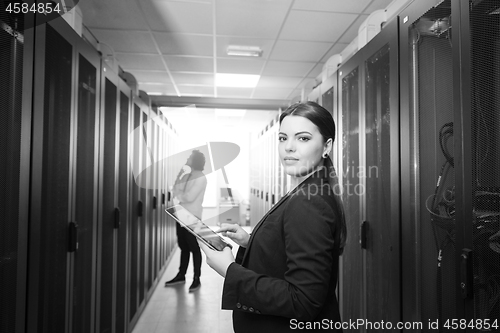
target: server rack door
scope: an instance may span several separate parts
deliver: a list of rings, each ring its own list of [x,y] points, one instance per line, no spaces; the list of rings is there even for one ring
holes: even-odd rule
[[[168,255],[167,249],[168,229],[168,224],[167,215],[163,210],[169,206],[168,197],[169,190],[168,185],[169,174],[168,165],[166,161],[169,155],[169,140],[167,128],[167,120],[163,115],[162,120],[162,147],[160,150],[160,154],[162,162],[162,169],[161,173],[162,181],[162,207],[159,213],[161,217],[162,228],[162,232],[160,242],[161,246],[160,251],[160,262],[162,267],[164,262],[166,262]]]
[[[453,7],[454,13],[460,12],[460,28],[461,63],[454,68],[462,71],[461,83],[459,87],[462,106],[460,115],[456,113],[454,131],[462,137],[453,154],[457,157],[457,173],[464,174],[457,182],[457,196],[464,196],[457,204],[457,227],[464,233],[464,244],[460,246],[461,255],[468,255],[467,249],[472,249],[472,258],[461,257],[461,280],[465,285],[461,290],[461,295],[465,302],[464,318],[475,325],[468,326],[466,332],[473,332],[479,330],[494,332],[500,332],[500,164],[500,123],[499,108],[500,104],[499,91],[500,46],[498,42],[500,35],[500,18],[498,14],[500,9],[498,1],[485,0],[485,1],[465,1]],[[472,262],[467,273],[467,260]],[[458,151],[463,151],[462,155],[458,155]]]
[[[155,183],[156,187],[155,191],[156,201],[156,207],[154,212],[156,221],[155,224],[154,245],[155,244],[154,248],[153,269],[155,278],[157,277],[161,266],[160,264],[161,256],[161,238],[162,228],[161,217],[160,213],[161,213],[163,209],[162,198],[162,191],[163,187],[162,180],[162,167],[161,148],[163,144],[162,139],[162,129],[160,125],[161,121],[161,117],[157,116],[155,124],[156,128],[156,132],[155,163],[156,169],[155,167],[156,181]]]
[[[34,89],[32,161],[30,219],[30,246],[29,255],[27,332],[65,332],[68,321],[66,312],[68,292],[67,285],[68,263],[68,224],[71,220],[70,215],[70,182],[71,124],[71,116],[74,108],[72,95],[74,58],[73,57],[73,45],[49,24],[36,26]]]
[[[164,210],[166,207],[166,191],[165,180],[166,176],[165,171],[165,133],[163,121],[164,117],[162,113],[159,119],[159,133],[158,139],[159,143],[157,152],[159,161],[158,178],[159,187],[158,192],[158,200],[157,219],[158,223],[157,244],[157,257],[156,262],[157,268],[157,272],[160,273],[166,258],[163,255],[163,250],[164,246],[163,242],[165,239],[164,232],[165,234],[165,225],[164,220],[165,216]]]
[[[99,332],[112,332],[113,328],[116,291],[116,276],[117,246],[116,231],[118,227],[116,220],[119,216],[118,210],[117,185],[117,166],[118,150],[117,143],[118,97],[117,78],[107,66],[103,65],[101,104],[100,124],[100,150],[99,159],[100,163],[99,178],[99,204],[98,227],[97,273],[96,326]]]
[[[454,102],[453,84],[454,80],[452,51],[453,47],[451,25],[451,8],[450,1],[443,1],[436,5],[435,1],[423,1],[414,3],[403,12],[400,31],[402,67],[401,90],[402,129],[401,134],[402,178],[402,226],[403,280],[410,282],[403,289],[403,298],[407,303],[403,305],[404,319],[425,323],[424,332],[432,330],[426,324],[438,322],[441,327],[448,320],[458,319],[456,311],[457,297],[456,274],[457,270],[455,241],[456,235],[454,211],[455,191],[455,173],[453,160],[454,142],[453,136]]]
[[[32,90],[31,86],[33,75],[33,52],[34,42],[33,29],[27,29],[33,25],[33,17],[26,15],[11,15],[2,8],[0,16],[0,75],[2,79],[0,83],[0,154],[2,161],[0,169],[0,293],[3,297],[0,301],[0,331],[11,332],[23,332],[25,327],[26,300],[27,240],[29,197],[29,181],[31,117]]]
[[[130,88],[120,81],[119,88],[119,159],[118,168],[119,172],[118,181],[118,206],[120,210],[120,216],[117,240],[117,254],[116,293],[116,311],[115,332],[120,333],[125,333],[127,329],[128,318],[127,313],[127,295],[131,294],[127,287],[129,280],[129,263],[131,242],[129,241],[129,237],[131,226],[131,207],[135,206],[131,200],[131,196],[130,189],[134,186],[133,183],[132,173],[129,166],[130,149],[129,144],[129,136],[131,120],[131,93]]]
[[[339,150],[340,135],[341,121],[339,118],[339,106],[338,104],[339,100],[338,75],[338,71],[336,71],[322,82],[322,84],[317,88],[321,94],[321,105],[331,113],[335,123],[336,129],[336,138],[334,138],[334,143],[331,156],[332,160],[337,172],[341,169],[337,166],[339,158],[338,156],[340,149]]]
[[[326,91],[322,94],[322,106],[326,109],[333,115],[334,97],[334,88],[332,87]]]
[[[157,127],[154,118],[154,112],[150,122],[150,136],[151,134],[150,143],[147,148],[150,149],[150,161],[151,165],[149,169],[150,171],[150,190],[149,188],[150,196],[150,214],[148,224],[149,228],[148,239],[148,274],[147,278],[146,291],[150,291],[156,277],[155,264],[155,255],[156,245],[155,238],[157,227],[157,188],[158,184],[157,173],[157,156],[156,152],[158,144],[157,139]]]
[[[365,318],[362,309],[363,278],[361,249],[359,244],[361,223],[361,198],[360,194],[361,182],[358,171],[360,163],[360,129],[361,125],[359,116],[360,110],[360,83],[358,66],[353,66],[354,62],[348,62],[341,70],[339,78],[341,90],[339,105],[342,119],[342,164],[341,179],[343,191],[343,199],[347,225],[348,240],[344,249],[342,272],[344,281],[350,281],[342,287],[343,291],[342,315],[343,320]]]
[[[148,239],[149,225],[151,216],[150,209],[150,196],[151,190],[147,188],[150,181],[150,173],[147,167],[150,160],[148,141],[151,135],[149,121],[149,111],[146,106],[142,102],[142,116],[141,133],[143,133],[142,142],[143,146],[141,156],[142,161],[140,183],[141,200],[143,203],[143,216],[140,221],[139,228],[139,278],[138,282],[139,294],[138,304],[140,308],[144,303],[147,286],[147,262],[149,242]]]
[[[261,139],[261,141],[263,152],[263,175],[262,198],[262,215],[266,214],[269,209],[267,200],[268,196],[269,186],[269,175],[270,169],[269,165],[270,161],[270,156],[269,135],[268,126],[266,126],[264,133]]]
[[[382,31],[365,46],[364,77],[364,164],[360,171],[364,180],[364,218],[367,230],[365,251],[366,301],[366,319],[373,322],[384,322],[396,323],[401,320],[400,307],[400,239],[399,232],[400,228],[399,159],[399,84],[398,61],[398,23],[397,18],[390,22],[386,23]]]
[[[162,207],[159,213],[161,218],[162,226],[161,242],[160,255],[160,259],[161,267],[163,267],[163,263],[166,262],[168,257],[166,251],[168,234],[168,230],[167,215],[164,210],[168,207],[169,203],[168,202],[168,169],[166,159],[169,155],[168,146],[168,132],[164,124],[167,118],[163,117],[162,122],[162,146],[160,149],[160,155],[162,159],[162,169],[161,173],[162,183]]]
[[[142,128],[141,115],[142,113],[140,108],[135,101],[133,104],[133,133],[132,131],[133,141],[132,161],[133,166],[134,178],[131,183],[132,191],[132,197],[131,204],[132,208],[131,217],[130,240],[130,288],[129,315],[128,322],[130,322],[134,317],[138,307],[138,291],[139,269],[139,249],[140,245],[139,238],[139,229],[143,214],[142,201],[142,196],[137,182],[138,178],[136,174],[140,168],[142,159],[140,158],[142,150]]]
[[[72,296],[72,332],[93,332],[95,322],[96,260],[97,240],[97,211],[99,128],[100,71],[100,59],[97,53],[84,41],[80,40],[78,44],[77,67],[77,84],[76,145],[76,159],[74,179],[74,217],[78,227],[78,248],[74,256]]]

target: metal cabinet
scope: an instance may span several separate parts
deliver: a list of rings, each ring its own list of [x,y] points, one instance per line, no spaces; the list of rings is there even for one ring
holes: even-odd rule
[[[403,279],[410,281],[403,291],[404,306],[403,313],[405,319],[437,323],[440,331],[461,331],[468,332],[485,331],[500,332],[499,274],[500,270],[498,239],[500,214],[497,135],[499,126],[497,105],[498,77],[496,69],[500,60],[498,43],[499,33],[498,1],[421,1],[414,3],[401,13],[401,59],[409,59],[401,67],[401,124],[409,130],[401,134],[402,180],[403,256],[409,260],[403,260]],[[425,326],[424,332],[431,329]]]
[[[29,222],[29,183],[30,163],[31,119],[34,33],[32,28],[34,20],[34,15],[10,15],[2,9],[0,16],[0,83],[0,154],[1,158],[0,167],[0,325],[0,331],[5,332],[24,331],[26,314],[26,288],[28,239],[26,235]]]
[[[362,319],[374,323],[387,322],[398,323],[401,319],[400,212],[399,81],[399,53],[398,21],[397,17],[385,25],[382,31],[365,46],[344,63],[309,96],[309,100],[316,100],[332,113],[337,127],[337,138],[332,154],[332,158],[339,176],[348,228],[348,239],[340,262],[338,295],[343,321]],[[373,327],[358,327],[356,331],[373,331]]]
[[[95,279],[91,276],[95,270],[95,252],[97,213],[97,149],[98,121],[97,104],[100,83],[98,79],[100,60],[78,36],[64,26],[64,22],[60,19],[37,27],[34,85],[33,132],[31,185],[29,274],[28,315],[27,331],[63,331],[77,329],[90,330],[94,319],[91,302],[95,292]],[[73,316],[76,310],[83,315]]]
[[[155,287],[175,245],[174,223],[165,219],[162,208],[168,201],[166,190],[174,172],[159,156],[166,157],[175,150],[177,143],[172,127],[146,102],[120,76],[117,69],[110,67],[92,45],[82,38],[60,17],[35,26],[35,18],[27,15],[20,21],[2,13],[0,39],[9,47],[0,49],[1,70],[9,79],[2,81],[2,131],[1,150],[6,159],[1,168],[2,197],[0,233],[0,287],[2,291],[0,325],[1,332],[130,332]],[[156,161],[155,167],[144,173],[146,181],[157,185],[153,188],[140,187],[133,170],[152,161]],[[141,134],[137,141],[132,133],[137,126]],[[25,31],[21,23],[34,27]]]
[[[400,320],[400,260],[399,171],[399,115],[398,24],[396,18],[384,26],[383,30],[362,49],[338,69],[339,89],[339,107],[341,135],[341,161],[340,170],[348,229],[348,241],[342,259],[342,295],[341,299],[343,320],[362,318],[372,322],[385,321],[395,323]],[[363,331],[371,331],[370,327],[363,327]]]

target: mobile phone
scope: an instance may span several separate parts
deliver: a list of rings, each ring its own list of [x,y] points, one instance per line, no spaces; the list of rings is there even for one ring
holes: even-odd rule
[[[189,232],[202,242],[210,248],[214,250],[221,251],[226,247],[232,248],[231,244],[227,243],[221,236],[216,233],[204,223],[181,205],[176,205],[164,210]]]

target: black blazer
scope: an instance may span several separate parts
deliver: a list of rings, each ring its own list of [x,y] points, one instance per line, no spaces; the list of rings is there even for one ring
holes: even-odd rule
[[[246,249],[240,248],[235,262],[229,266],[224,282],[221,308],[233,310],[233,326],[236,333],[247,332],[255,333],[276,332],[295,332],[300,328],[316,328],[319,332],[328,329],[335,330],[335,322],[340,323],[339,309],[335,291],[337,285],[340,231],[338,210],[324,171],[318,171],[308,178],[276,204],[261,220],[254,228]]]

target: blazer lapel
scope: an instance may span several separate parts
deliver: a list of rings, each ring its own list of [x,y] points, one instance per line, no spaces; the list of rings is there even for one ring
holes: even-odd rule
[[[249,251],[248,251],[251,246],[255,233],[260,227],[263,223],[269,214],[271,213],[277,208],[284,202],[289,198],[290,193],[288,193],[279,200],[264,216],[253,229],[247,246],[245,252],[245,253],[241,262],[242,264],[244,263],[246,258]]]

